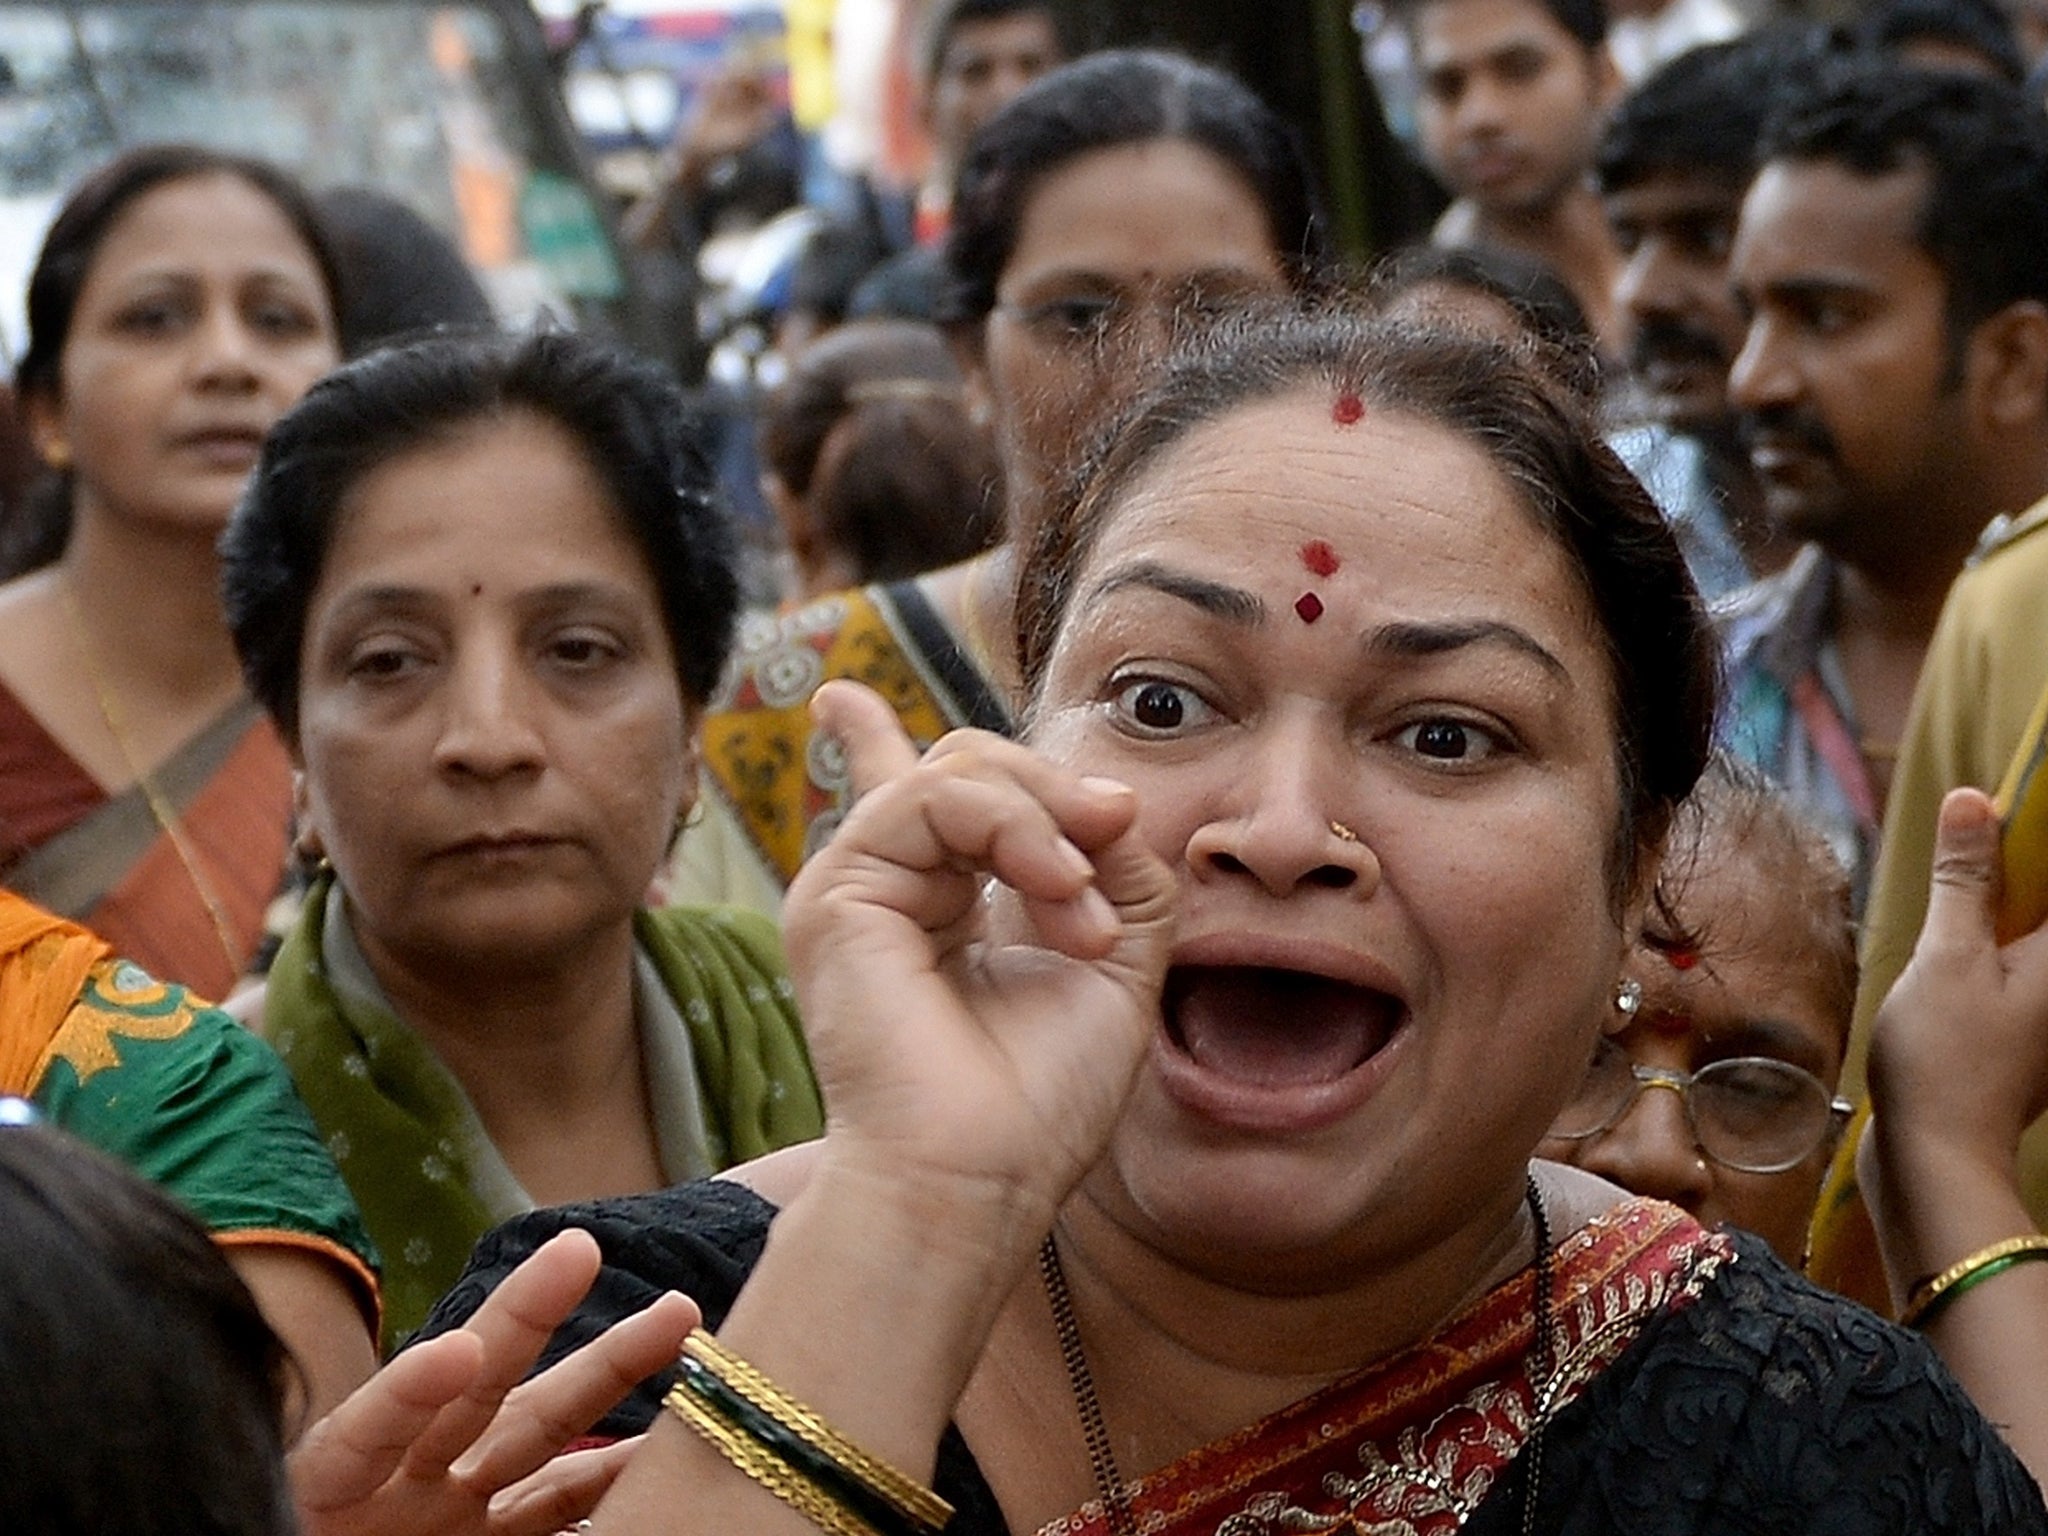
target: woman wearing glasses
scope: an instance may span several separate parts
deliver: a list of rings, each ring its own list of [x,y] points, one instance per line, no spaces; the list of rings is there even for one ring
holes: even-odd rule
[[[1834,1095],[1855,993],[1856,968],[1848,878],[1827,844],[1792,813],[1775,790],[1741,764],[1717,755],[1680,814],[1648,923],[1624,967],[1611,1015],[1579,1094],[1557,1119],[1542,1154],[1595,1172],[1634,1192],[1672,1201],[1707,1225],[1731,1224],[1759,1234],[1789,1263],[1801,1262],[1815,1199],[1850,1107]]]

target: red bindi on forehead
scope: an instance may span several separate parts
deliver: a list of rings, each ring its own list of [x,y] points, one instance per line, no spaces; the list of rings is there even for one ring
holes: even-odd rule
[[[1365,406],[1359,395],[1351,391],[1343,391],[1337,397],[1332,408],[1332,419],[1341,426],[1353,425],[1362,420],[1365,414]]]
[[[1325,610],[1322,602],[1315,593],[1309,592],[1302,595],[1294,605],[1295,612],[1304,624],[1313,624],[1320,618]]]
[[[1341,559],[1329,543],[1322,540],[1311,540],[1301,546],[1300,555],[1303,565],[1316,576],[1325,577],[1333,575],[1341,566]]]

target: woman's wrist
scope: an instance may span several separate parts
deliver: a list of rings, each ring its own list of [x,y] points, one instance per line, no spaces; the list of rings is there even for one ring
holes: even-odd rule
[[[764,1252],[718,1337],[865,1447],[917,1476],[928,1470],[936,1444],[980,1356],[997,1314],[1026,1272],[1052,1213],[1005,1194],[993,1181],[911,1183],[870,1168],[857,1158],[828,1150],[771,1227]]]
[[[1951,1304],[1970,1290],[2021,1264],[2048,1260],[2048,1236],[2028,1231],[1981,1246],[1942,1270],[1919,1279],[1908,1288],[1899,1321],[1910,1327],[1927,1327]]]
[[[1876,1227],[1893,1300],[1903,1308],[1918,1285],[1988,1245],[2035,1228],[2019,1193],[2016,1168],[2009,1148],[2002,1157],[1965,1139],[1946,1141],[1929,1134],[1887,1134],[1881,1115],[1873,1119],[1858,1175]]]
[[[1017,1276],[1027,1271],[1046,1232],[1050,1230],[1063,1194],[1032,1188],[1022,1181],[984,1170],[901,1167],[892,1157],[834,1131],[823,1140],[819,1160],[798,1200],[818,1204],[876,1248],[895,1243],[931,1273],[929,1284],[941,1288],[954,1284],[982,1288],[1003,1275]]]

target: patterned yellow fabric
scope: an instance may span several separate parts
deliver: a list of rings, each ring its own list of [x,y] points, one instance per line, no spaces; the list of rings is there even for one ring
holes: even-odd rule
[[[834,677],[863,682],[889,702],[912,741],[924,748],[955,727],[970,724],[1006,730],[1008,719],[993,690],[911,582],[838,593],[779,620],[759,616],[744,627],[733,667],[702,723],[706,791],[723,797],[774,874],[785,887],[808,856],[829,839],[849,805],[847,766],[835,743],[812,734],[807,704],[819,685]]]

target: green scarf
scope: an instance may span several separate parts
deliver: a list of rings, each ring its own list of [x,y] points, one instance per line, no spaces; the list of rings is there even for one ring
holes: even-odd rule
[[[464,1133],[476,1120],[461,1087],[425,1042],[399,1019],[333,987],[321,950],[331,881],[318,882],[269,973],[263,1030],[283,1059],[358,1203],[383,1259],[384,1343],[387,1353],[417,1328],[462,1272],[476,1239],[497,1223],[476,1183]],[[773,923],[737,908],[678,908],[638,913],[635,939],[658,973],[687,1029],[711,1157],[722,1168],[822,1134],[823,1112]]]

